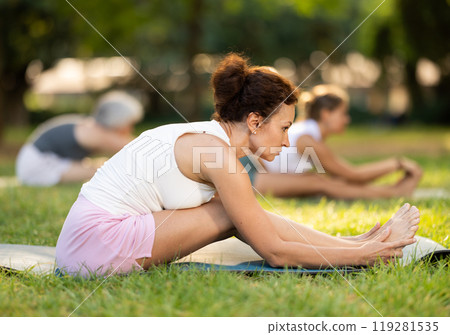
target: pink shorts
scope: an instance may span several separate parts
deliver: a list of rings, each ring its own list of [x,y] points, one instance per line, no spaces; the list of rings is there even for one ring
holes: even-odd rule
[[[135,260],[144,257],[150,257],[154,241],[155,224],[153,214],[139,215],[114,215],[95,205],[80,194],[70,211],[66,219],[58,240],[56,248],[56,261],[57,265],[63,273],[71,275],[79,275],[85,277],[92,275],[122,274],[137,270],[142,270]]]

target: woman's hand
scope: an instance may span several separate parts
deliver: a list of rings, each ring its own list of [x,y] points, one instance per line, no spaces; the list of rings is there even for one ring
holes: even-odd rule
[[[400,240],[392,242],[384,242],[389,236],[391,232],[390,226],[388,227],[375,239],[364,244],[360,249],[362,256],[361,265],[373,265],[381,261],[381,262],[386,263],[391,260],[395,258],[401,258],[403,255],[402,249],[407,246],[417,241],[413,238]]]
[[[381,228],[380,222],[378,222],[367,232],[359,235],[353,236],[340,236],[341,240],[342,239],[357,241],[364,241],[369,240],[375,237],[377,232],[379,232],[380,226]]]

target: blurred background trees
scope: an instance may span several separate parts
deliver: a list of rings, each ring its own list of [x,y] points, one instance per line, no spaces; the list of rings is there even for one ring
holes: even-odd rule
[[[105,2],[82,0],[64,1],[0,0],[0,135],[5,124],[23,124],[40,121],[56,113],[77,112],[88,113],[97,95],[111,88],[126,88],[140,97],[146,105],[148,119],[183,121],[149,84],[134,71],[133,66],[189,120],[207,119],[212,111],[212,96],[209,86],[210,74],[223,54],[231,51],[244,52],[254,63],[273,66],[280,72],[305,88],[325,82],[338,84],[348,89],[352,98],[352,117],[354,121],[399,122],[406,120],[450,124],[450,38],[450,6],[447,0],[416,2],[409,0],[387,0],[311,77],[304,81],[319,63],[341,43],[356,26],[380,4],[381,0],[283,0],[178,0],[174,1],[112,0]],[[105,38],[107,42],[72,8],[71,3]],[[127,58],[121,59],[114,48]]]
[[[26,78],[27,69],[32,62],[38,60],[43,68],[51,66],[55,60],[73,53],[72,47],[73,43],[70,32],[71,20],[61,20],[61,13],[64,13],[64,8],[60,4],[47,1],[38,1],[28,0],[16,1],[0,0],[0,137],[5,123],[24,124],[28,122],[28,113],[23,101],[24,94],[30,87],[30,83]]]

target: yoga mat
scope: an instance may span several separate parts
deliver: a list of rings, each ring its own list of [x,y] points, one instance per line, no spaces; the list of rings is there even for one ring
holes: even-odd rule
[[[235,238],[225,240],[213,243],[173,263],[183,269],[196,269],[208,271],[221,271],[242,272],[246,273],[251,272],[292,272],[306,274],[332,273],[334,272],[345,273],[360,272],[368,269],[365,267],[343,267],[315,269],[293,268],[274,268],[264,263],[263,259],[248,245],[241,241]],[[398,260],[399,265],[405,266],[415,261],[429,257],[432,262],[450,256],[450,251],[433,240],[420,236],[416,236],[417,242],[411,245],[407,246],[403,249],[403,258]]]
[[[420,188],[415,190],[412,196],[413,199],[428,199],[432,198],[439,199],[449,199],[450,197],[450,191],[443,188]]]
[[[213,243],[187,256],[180,259],[173,263],[183,269],[190,269],[192,268],[209,271],[262,272],[283,272],[287,271],[291,272],[308,273],[312,274],[333,272],[336,270],[330,269],[321,269],[273,268],[263,263],[262,258],[248,245],[235,238],[232,238]],[[44,274],[55,272],[55,247],[8,244],[0,244],[0,268],[4,270],[21,271],[30,271],[33,273]],[[406,265],[412,262],[429,257],[433,260],[444,258],[448,258],[450,254],[450,250],[445,248],[441,245],[427,238],[416,236],[417,242],[403,249],[404,257],[399,260],[399,265]],[[363,271],[363,268],[345,267],[336,269],[340,272],[345,273]],[[434,253],[433,257],[429,256]]]
[[[445,247],[434,241],[428,238],[423,237],[419,236],[415,236],[417,242],[413,244],[407,246],[403,248],[403,257],[398,260],[399,264],[405,266],[416,261],[428,259],[432,262],[442,259],[450,257],[450,249],[446,249]]]
[[[172,263],[172,266],[176,266],[183,270],[188,270],[192,269],[208,271],[222,271],[247,273],[264,272],[291,272],[303,274],[308,274],[331,273],[338,271],[341,273],[360,272],[365,270],[365,268],[347,267],[336,268],[336,270],[329,268],[315,269],[293,268],[274,268],[265,263],[263,259],[247,244],[235,238],[230,238],[225,240],[213,243],[202,248],[191,254]]]
[[[0,244],[0,268],[21,271],[30,271],[34,273],[52,273],[56,267],[55,260],[55,247],[41,246],[10,244]]]
[[[346,267],[326,268],[316,269],[294,268],[274,268],[264,263],[264,261],[254,261],[250,262],[245,262],[234,265],[220,265],[207,263],[191,262],[178,262],[172,263],[172,266],[176,266],[183,270],[192,270],[194,269],[204,271],[220,271],[246,273],[260,273],[264,272],[275,273],[279,273],[288,272],[293,273],[314,275],[319,274],[333,273],[338,272],[342,274],[358,272],[364,271],[368,269],[367,267]]]

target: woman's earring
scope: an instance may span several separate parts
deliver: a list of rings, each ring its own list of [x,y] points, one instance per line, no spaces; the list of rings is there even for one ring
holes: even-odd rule
[[[255,130],[251,133],[255,135],[256,134],[256,130]]]

